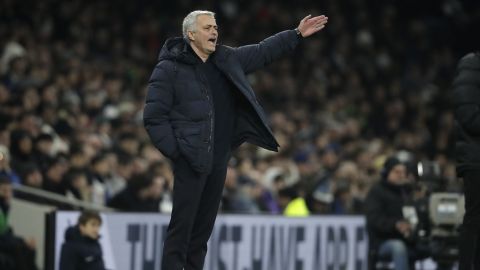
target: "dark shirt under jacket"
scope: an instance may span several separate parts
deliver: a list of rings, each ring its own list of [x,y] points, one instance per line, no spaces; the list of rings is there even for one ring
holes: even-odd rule
[[[209,94],[212,98],[214,110],[214,161],[223,162],[224,157],[230,152],[235,125],[236,105],[236,90],[233,85],[225,75],[215,66],[213,59],[215,56],[215,52],[204,62],[198,57],[190,47],[188,51],[196,56],[199,61],[198,65],[200,70],[203,82],[208,86]]]

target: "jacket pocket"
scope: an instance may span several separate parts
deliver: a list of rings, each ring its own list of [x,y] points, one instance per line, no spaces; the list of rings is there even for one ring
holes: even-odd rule
[[[200,151],[202,146],[201,133],[201,127],[186,127],[175,130],[175,133],[181,154],[185,157],[195,171],[199,172],[203,172],[205,170],[204,165],[200,156]]]

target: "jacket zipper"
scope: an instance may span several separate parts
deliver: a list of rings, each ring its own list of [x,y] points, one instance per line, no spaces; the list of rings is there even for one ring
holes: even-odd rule
[[[210,119],[210,129],[208,143],[207,152],[211,152],[212,148],[213,139],[214,125],[214,116],[215,114],[214,109],[214,105],[209,94],[208,82],[206,78],[205,78],[203,74],[201,74],[202,81],[204,81],[204,84],[203,91],[206,97],[206,98],[210,105],[210,110],[208,114]]]
[[[205,94],[210,105],[209,118],[210,116],[210,125],[209,140],[208,145],[207,152],[210,152],[212,147],[211,148],[212,144],[213,140],[212,140],[214,129],[214,108],[213,103],[210,98],[207,88],[205,88]]]

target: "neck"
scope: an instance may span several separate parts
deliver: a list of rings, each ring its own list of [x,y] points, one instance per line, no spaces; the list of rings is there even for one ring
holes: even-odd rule
[[[197,47],[196,47],[194,43],[191,42],[190,44],[192,49],[193,49],[193,50],[202,61],[205,62],[208,60],[209,54],[206,53],[202,51]]]

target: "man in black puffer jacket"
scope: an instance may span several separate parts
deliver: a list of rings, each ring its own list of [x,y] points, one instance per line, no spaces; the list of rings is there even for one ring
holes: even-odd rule
[[[460,252],[459,269],[463,270],[480,269],[480,198],[479,194],[480,190],[480,52],[468,54],[459,61],[457,71],[457,75],[453,83],[453,90],[455,106],[456,157],[457,167],[457,175],[463,178],[465,198],[465,212],[460,238]]]
[[[80,215],[77,225],[67,228],[65,235],[65,241],[62,246],[61,250],[59,270],[105,270],[101,246],[98,240],[99,238],[99,231],[102,221],[100,216],[97,212],[85,211]]]
[[[218,37],[217,26],[213,13],[208,11],[194,11],[185,17],[183,24],[183,37],[168,39],[161,50],[158,62],[150,78],[144,111],[144,121],[145,127],[154,145],[174,163],[174,173],[173,210],[164,247],[162,261],[162,269],[177,270],[203,269],[204,259],[207,249],[207,241],[211,234],[219,205],[225,179],[227,164],[232,150],[236,148],[245,141],[276,152],[279,145],[267,123],[267,118],[254,93],[247,79],[247,75],[292,51],[303,37],[307,37],[323,29],[328,19],[324,16],[313,17],[308,16],[301,21],[297,29],[284,31],[266,39],[257,44],[233,48],[217,44]]]

